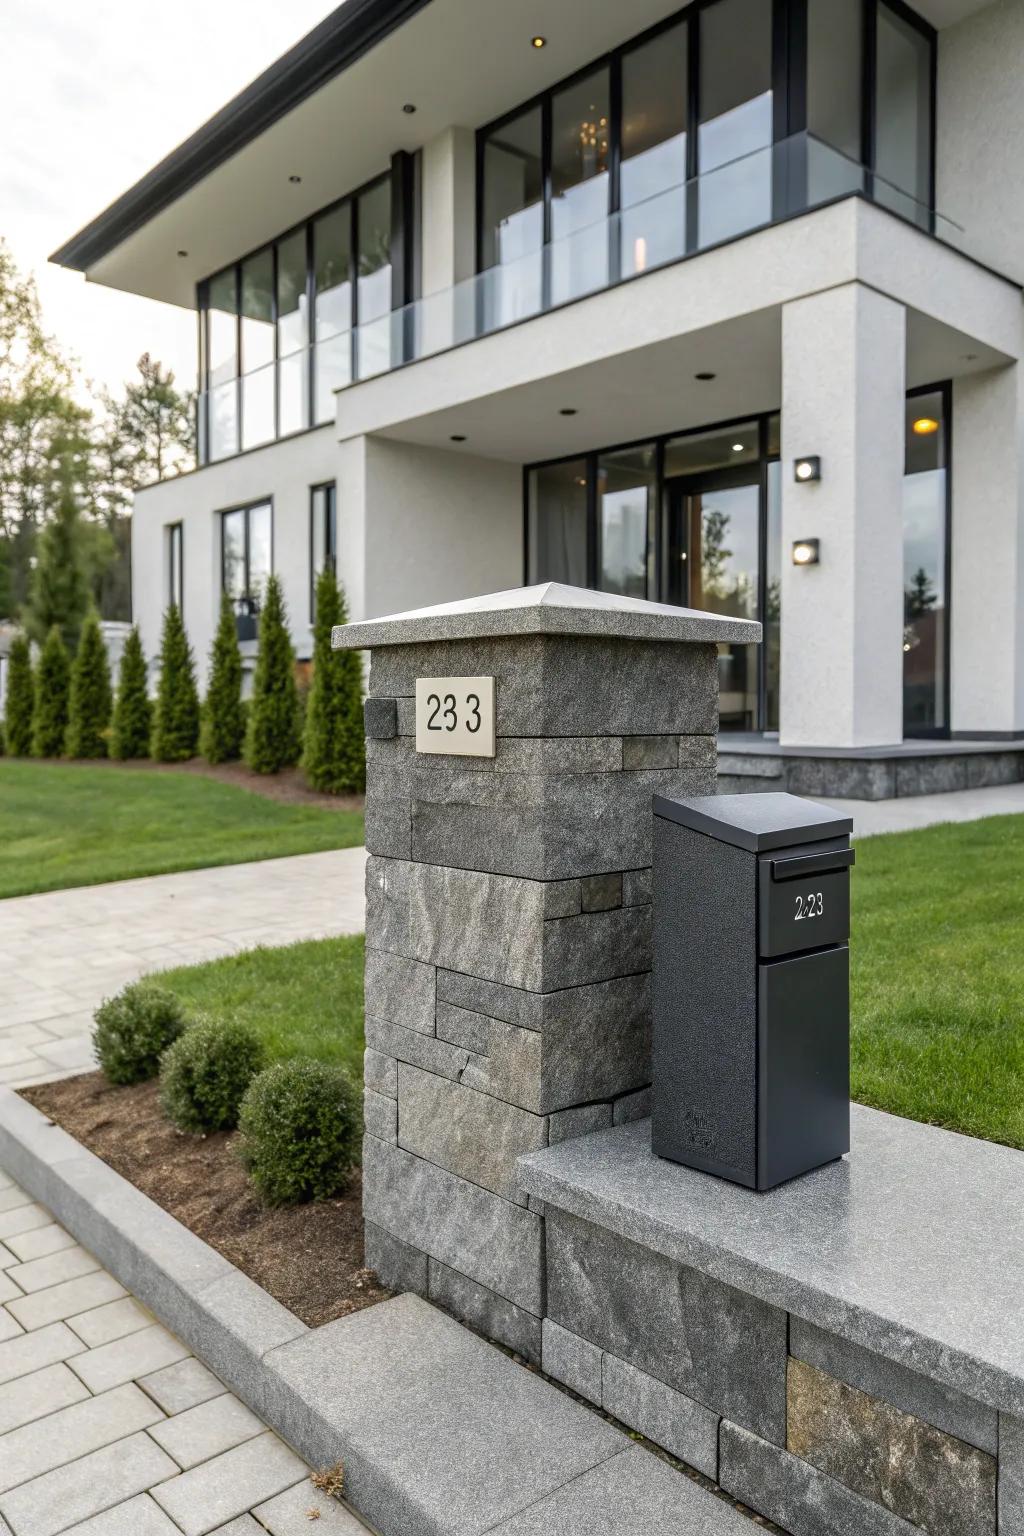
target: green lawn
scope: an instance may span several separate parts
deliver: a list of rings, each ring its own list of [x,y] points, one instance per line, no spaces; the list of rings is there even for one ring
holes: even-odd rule
[[[359,845],[363,838],[363,817],[356,812],[277,802],[238,787],[192,774],[161,773],[85,765],[0,761],[0,898],[134,877]]]
[[[1024,1148],[1024,816],[1008,816],[860,840],[853,878],[852,987],[852,1091],[855,1099],[895,1113]]]
[[[220,960],[158,973],[157,981],[177,994],[190,1008],[221,1020],[238,1019],[259,1032],[270,1058],[311,1057],[344,1065],[359,1083],[363,1072],[363,937],[359,936],[310,941],[284,947],[256,949]]]

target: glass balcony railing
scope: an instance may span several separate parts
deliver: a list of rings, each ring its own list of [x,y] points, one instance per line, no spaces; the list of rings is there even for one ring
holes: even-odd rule
[[[797,214],[853,194],[863,194],[909,222],[958,246],[964,231],[907,192],[806,132],[766,147],[663,190],[551,242],[330,339],[301,354],[314,381],[315,425],[333,419],[332,392],[498,331]],[[275,435],[272,368],[296,364],[300,353],[210,390],[199,398],[200,463],[218,459],[283,434],[296,426],[284,424],[280,401]],[[344,369],[336,363],[339,346],[345,352]]]

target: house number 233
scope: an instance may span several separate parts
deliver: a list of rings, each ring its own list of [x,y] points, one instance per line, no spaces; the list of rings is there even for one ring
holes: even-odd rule
[[[495,753],[495,681],[493,677],[444,677],[416,679],[416,751],[422,753],[493,757]]]
[[[820,891],[800,894],[795,897],[795,914],[794,921],[816,918],[823,915],[823,893]]]

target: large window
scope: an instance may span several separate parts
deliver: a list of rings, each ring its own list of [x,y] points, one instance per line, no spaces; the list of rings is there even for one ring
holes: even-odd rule
[[[239,615],[256,615],[261,607],[266,582],[272,572],[272,505],[267,501],[225,512],[221,517],[222,587],[233,601]]]
[[[325,568],[336,573],[337,542],[336,521],[336,485],[332,482],[312,487],[310,494],[310,608],[311,622],[315,620],[317,579]]]
[[[395,155],[390,172],[286,235],[201,284],[199,439],[201,461],[220,459],[333,419],[335,390],[404,361],[401,327],[395,329],[392,312],[413,298],[415,235],[412,225],[413,185],[418,172],[415,156]]]
[[[903,511],[904,547],[904,734],[908,736],[942,734],[948,729],[949,563],[949,490],[948,473],[949,391],[944,387],[915,392],[907,398]]]
[[[479,131],[478,257],[480,270],[494,273],[485,287],[486,327],[510,322],[839,196],[861,191],[927,228],[931,226],[934,31],[899,0],[695,0],[687,9]]]

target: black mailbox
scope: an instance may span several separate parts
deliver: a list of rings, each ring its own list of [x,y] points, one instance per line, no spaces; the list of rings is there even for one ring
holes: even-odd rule
[[[839,1157],[849,1150],[849,894],[852,821],[824,806],[782,792],[675,800],[654,796],[653,1151],[661,1156],[763,1191]]]

